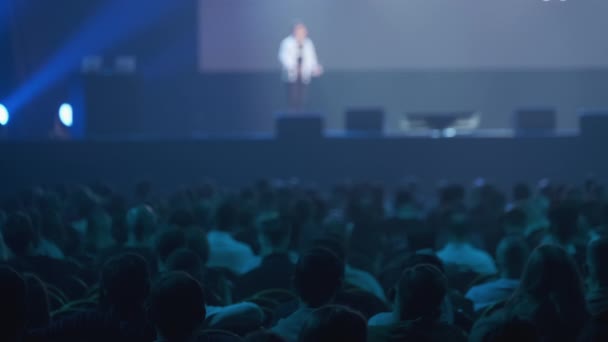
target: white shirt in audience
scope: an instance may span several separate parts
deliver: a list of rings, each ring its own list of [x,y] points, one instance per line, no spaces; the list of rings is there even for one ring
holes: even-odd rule
[[[235,240],[229,233],[220,231],[213,230],[208,233],[207,236],[209,242],[210,250],[209,259],[207,265],[209,267],[221,267],[226,268],[238,275],[245,273],[251,269],[252,263],[251,261],[255,259],[255,256],[251,248],[246,244]]]
[[[472,301],[474,305],[474,311],[481,311],[489,306],[509,298],[517,288],[520,282],[518,279],[510,279],[502,278],[497,280],[482,284],[473,287],[467,292],[466,297]]]
[[[276,325],[270,330],[283,338],[288,342],[297,342],[300,333],[304,322],[311,316],[314,309],[303,306],[289,316],[278,321]]]
[[[437,252],[437,256],[442,260],[444,264],[450,264],[464,267],[479,274],[497,274],[497,269],[493,259],[488,253],[475,247],[469,243],[465,242],[449,242],[443,249]]]

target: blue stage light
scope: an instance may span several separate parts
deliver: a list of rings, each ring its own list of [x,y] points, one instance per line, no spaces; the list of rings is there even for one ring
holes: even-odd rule
[[[4,106],[5,105],[0,104],[0,126],[5,126],[9,121],[10,117],[8,109]]]
[[[73,123],[73,109],[71,105],[67,103],[63,103],[59,108],[58,114],[60,121],[63,125],[67,127],[71,127]]]

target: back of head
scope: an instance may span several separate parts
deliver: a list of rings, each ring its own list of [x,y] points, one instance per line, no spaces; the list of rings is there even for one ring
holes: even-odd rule
[[[514,202],[515,201],[523,201],[528,200],[531,196],[531,190],[528,184],[524,183],[517,183],[513,188],[513,193],[512,193]]]
[[[187,248],[180,248],[174,252],[169,256],[167,260],[166,265],[168,271],[182,271],[187,273],[196,279],[201,279],[203,269],[203,265],[199,257],[196,253],[191,250]]]
[[[447,279],[441,271],[432,265],[425,264],[421,264],[405,270],[400,278],[397,287],[399,319],[403,321],[415,320],[421,318],[428,321],[435,321],[440,317],[441,305],[448,291]]]
[[[559,240],[560,243],[568,243],[577,233],[580,210],[578,204],[574,201],[564,201],[554,205],[550,208],[549,215],[551,226],[551,231],[555,237]]]
[[[18,257],[27,255],[36,244],[38,239],[37,234],[28,215],[23,212],[18,212],[8,216],[4,225],[3,232],[2,232],[6,246],[11,250],[14,255]]]
[[[591,242],[588,247],[587,252],[587,264],[590,276],[595,285],[604,288],[608,287],[608,238],[605,237]]]
[[[444,265],[442,261],[433,251],[429,249],[430,250],[419,250],[412,254],[407,257],[402,265],[403,269],[406,269],[414,267],[418,265],[424,264],[428,264],[434,266],[442,272],[444,272]]]
[[[0,319],[0,340],[5,341],[19,341],[22,337],[26,327],[26,285],[24,280],[19,274],[9,267],[0,266],[0,315],[3,319]]]
[[[104,303],[111,309],[120,311],[127,310],[137,310],[142,308],[149,292],[150,284],[149,266],[144,258],[137,254],[127,253],[112,258],[105,263],[102,270],[100,287],[102,292],[102,298]]]
[[[281,218],[278,212],[269,212],[260,215],[256,220],[255,225],[257,229],[260,242],[262,245],[266,245],[274,250],[281,249],[287,249],[290,241],[290,227],[287,220]]]
[[[581,320],[585,320],[587,313],[582,281],[577,267],[573,259],[563,248],[553,245],[544,245],[537,248],[532,252],[524,269],[519,287],[511,301],[511,306],[515,308],[515,313],[534,319],[544,312],[543,316],[549,317],[549,315],[565,320],[570,324],[578,325]]]
[[[171,253],[180,248],[186,246],[186,236],[184,232],[180,229],[169,229],[160,234],[157,240],[156,247],[156,251],[160,260],[160,261],[164,263]]]
[[[450,237],[455,240],[465,240],[469,237],[471,226],[470,219],[468,213],[462,208],[456,208],[458,209],[450,210],[445,213],[443,218],[445,227],[450,234]]]
[[[515,207],[507,211],[502,217],[502,222],[505,233],[510,234],[523,234],[525,230],[527,223],[527,216],[525,211],[519,208]]]
[[[157,225],[157,215],[151,207],[147,205],[143,205],[130,209],[127,214],[126,221],[129,237],[138,242],[145,242],[155,233]]]
[[[239,213],[239,208],[237,204],[234,200],[229,199],[220,204],[216,211],[215,218],[216,224],[216,228],[221,231],[227,231],[229,232],[235,228],[238,223]]]
[[[315,248],[300,257],[295,269],[294,280],[294,287],[303,302],[311,307],[319,307],[331,301],[340,288],[344,277],[344,263],[333,253],[329,250],[322,248]]]
[[[249,342],[285,342],[285,339],[278,335],[270,331],[258,331],[247,336],[244,340],[244,341]]]
[[[159,334],[168,341],[182,341],[186,340],[193,335],[198,327],[202,324],[206,316],[205,297],[203,289],[199,282],[184,272],[170,272],[165,274],[154,284],[151,295],[150,302],[150,310],[151,318],[157,329]]]
[[[523,341],[532,342],[541,341],[541,339],[535,325],[530,322],[522,320],[516,318],[512,318],[500,323],[483,336],[483,342],[500,342]]]
[[[526,241],[522,238],[518,236],[508,236],[501,240],[497,247],[496,256],[497,263],[504,277],[512,279],[519,279],[527,262],[530,251]]]
[[[26,283],[27,297],[26,301],[27,319],[27,328],[30,329],[43,328],[47,326],[50,320],[50,312],[47,289],[43,282],[39,278],[32,274],[25,274],[24,279]]]
[[[197,254],[203,267],[205,265],[206,265],[209,259],[210,253],[210,248],[209,243],[206,232],[202,228],[198,227],[192,227],[185,230],[186,243],[187,247],[192,251]]]
[[[304,324],[298,339],[299,342],[332,342],[336,341],[365,342],[367,339],[367,323],[365,319],[361,314],[346,307],[334,305],[330,305],[315,310]]]

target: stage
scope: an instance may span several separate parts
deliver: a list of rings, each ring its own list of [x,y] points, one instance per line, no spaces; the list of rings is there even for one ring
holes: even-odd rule
[[[608,163],[604,147],[608,141],[575,136],[562,136],[531,138],[505,138],[459,137],[448,139],[436,139],[417,137],[378,137],[356,138],[343,136],[293,141],[269,138],[251,138],[148,141],[48,142],[0,142],[0,163],[2,167],[2,192],[6,194],[35,184],[84,183],[102,180],[119,188],[130,189],[138,180],[150,180],[162,191],[210,179],[227,186],[242,185],[262,178],[277,177],[286,178],[291,177],[326,185],[347,179],[379,181],[392,186],[409,176],[417,176],[422,187],[431,191],[437,181],[444,179],[469,183],[476,177],[482,176],[502,186],[508,186],[520,180],[535,181],[545,176],[558,181],[578,182],[591,173],[601,179],[608,174]]]

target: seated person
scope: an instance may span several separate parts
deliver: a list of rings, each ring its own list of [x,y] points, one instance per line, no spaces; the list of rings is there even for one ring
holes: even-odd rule
[[[76,293],[71,279],[74,275],[86,281],[89,277],[80,267],[70,261],[37,255],[36,250],[39,239],[38,235],[29,216],[23,212],[18,212],[13,214],[9,215],[3,227],[2,232],[5,242],[12,255],[8,263],[12,268],[19,272],[28,272],[34,274],[46,283],[49,283],[59,288],[70,297],[83,295],[83,293]],[[79,286],[77,290],[83,290]]]
[[[467,214],[462,210],[457,210],[447,213],[444,221],[447,226],[449,237],[448,243],[442,249],[437,252],[437,256],[441,259],[446,266],[450,265],[455,266],[465,272],[470,271],[482,275],[491,275],[497,273],[497,269],[493,259],[488,253],[475,247],[470,241],[470,222]]]
[[[135,254],[124,254],[110,259],[104,266],[101,273],[99,309],[88,312],[81,312],[54,322],[46,328],[30,331],[27,341],[72,341],[76,340],[97,341],[125,340],[148,342],[154,340],[154,329],[148,320],[145,304],[149,291],[150,283],[149,269],[145,259]]]
[[[521,237],[511,236],[503,239],[497,247],[496,258],[500,272],[500,278],[490,282],[472,287],[466,294],[466,298],[470,299],[474,304],[474,310],[478,312],[491,305],[507,299],[512,295],[519,285],[519,279],[527,261],[529,253],[529,249],[525,241]]]
[[[294,285],[295,291],[300,300],[299,308],[289,316],[278,321],[277,323],[271,330],[289,342],[293,342],[297,341],[302,328],[303,323],[310,317],[315,309],[327,304],[331,303],[334,298],[342,286],[344,275],[344,264],[335,254],[328,250],[323,248],[314,248],[300,258],[296,266],[294,277]]]
[[[472,316],[473,312],[473,304],[456,290],[449,290],[441,306],[441,314],[440,321],[449,324],[455,324],[459,315]],[[402,265],[403,267],[400,275],[396,276],[394,284],[398,283],[404,270],[422,264],[429,264],[434,266],[445,275],[444,266],[441,260],[436,256],[432,250],[425,249],[416,252],[407,257]],[[399,321],[397,309],[399,303],[393,303],[393,312],[386,312],[380,313],[370,318],[368,322],[368,326],[386,326],[397,323]],[[391,297],[394,297],[394,289]]]
[[[589,272],[588,281],[589,285],[586,296],[588,308],[592,317],[608,316],[608,238],[601,238],[590,243],[587,250],[587,267]]]
[[[256,258],[250,246],[235,239],[233,235],[237,230],[239,222],[238,221],[239,213],[237,204],[229,200],[221,204],[217,210],[216,217],[216,228],[208,232],[207,237],[209,242],[210,250],[208,265],[210,267],[215,267],[226,268],[236,275],[240,275],[245,273],[251,269],[252,261]]]
[[[361,314],[346,307],[334,305],[329,305],[315,310],[305,323],[299,336],[298,342],[333,342],[337,341],[364,342],[367,340],[367,327],[365,319]]]
[[[4,266],[0,266],[0,304],[0,313],[2,317],[0,321],[0,340],[5,341],[18,342],[23,340],[25,333],[27,321],[26,302],[27,293],[26,284],[23,278],[15,271],[9,267]]]
[[[206,323],[207,328],[232,330],[233,331],[251,331],[261,326],[264,319],[264,312],[255,304],[247,302],[240,303],[224,306],[213,306],[206,303],[206,310],[207,314]],[[187,248],[180,248],[168,257],[167,262],[167,267],[168,271],[181,271],[185,272],[202,284],[205,284],[205,279],[204,266],[196,253]],[[210,295],[206,293],[207,298]]]
[[[206,316],[205,299],[204,291],[199,282],[184,272],[170,272],[161,276],[159,280],[155,283],[150,296],[150,313],[151,319],[156,328],[158,336],[156,341],[161,342],[178,342],[195,341],[198,332],[201,327]]]
[[[386,326],[369,326],[368,341],[428,341],[467,341],[466,336],[463,331],[454,326],[440,322],[442,304],[448,291],[447,280],[444,274],[433,265],[423,264],[405,270],[397,286],[396,312],[399,322]]]
[[[289,254],[289,245],[291,240],[290,225],[275,212],[271,212],[260,216],[257,221],[256,225],[261,253],[263,258],[260,265],[239,277],[236,282],[234,290],[234,297],[238,300],[247,298],[261,291],[271,289],[280,289],[291,290],[292,286],[292,281],[295,265],[291,260]]]

